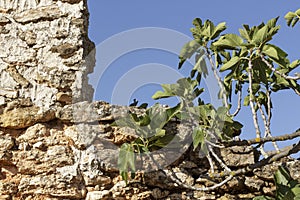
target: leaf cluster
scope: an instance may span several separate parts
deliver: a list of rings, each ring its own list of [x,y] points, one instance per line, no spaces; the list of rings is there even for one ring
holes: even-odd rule
[[[286,22],[288,26],[292,26],[293,27],[299,22],[300,16],[300,9],[299,9],[294,12],[288,12],[285,16],[284,18],[286,19]]]
[[[135,177],[134,176],[136,169],[135,164],[137,155],[146,154],[150,152],[161,148],[169,144],[176,135],[167,134],[164,126],[179,112],[180,108],[180,104],[174,107],[170,108],[165,108],[159,104],[155,104],[155,105],[147,109],[144,115],[139,116],[134,113],[128,113],[128,115],[119,119],[115,121],[113,125],[120,127],[128,127],[134,130],[137,137],[133,142],[127,143],[122,144],[119,151],[118,166],[122,177],[127,183],[129,172],[131,173],[131,177]]]
[[[243,125],[234,119],[235,115],[230,114],[232,105],[226,102],[232,102],[233,94],[243,93],[247,87],[243,100],[243,106],[252,106],[255,113],[263,106],[270,120],[272,106],[271,93],[286,89],[292,89],[300,92],[300,86],[296,79],[287,78],[292,71],[299,67],[300,60],[290,61],[286,52],[279,47],[271,43],[272,39],[278,32],[281,27],[277,25],[278,17],[252,27],[245,25],[239,30],[239,35],[231,33],[223,34],[226,29],[226,22],[216,25],[209,20],[203,21],[197,17],[193,22],[194,26],[191,30],[194,39],[185,44],[180,52],[178,68],[182,68],[187,60],[195,56],[195,66],[191,69],[189,77],[179,79],[175,84],[162,84],[162,90],[155,93],[152,97],[154,100],[175,97],[180,101],[176,106],[165,108],[158,103],[147,109],[145,115],[139,116],[130,112],[127,117],[117,120],[115,124],[121,127],[128,127],[135,130],[137,137],[133,142],[122,144],[118,162],[121,176],[127,181],[130,172],[134,178],[136,157],[142,154],[148,155],[152,152],[165,147],[175,138],[177,134],[168,134],[164,126],[173,119],[190,124],[190,132],[192,136],[194,151],[198,146],[204,153],[209,154],[209,145],[231,139],[241,133]],[[225,93],[224,106],[217,108],[210,104],[203,101],[200,96],[205,91],[201,84],[203,78],[209,74],[210,68],[219,82],[220,90],[220,97]],[[299,9],[295,13],[285,15],[288,25],[294,26],[299,21]],[[275,177],[282,182],[283,170]],[[131,106],[138,106],[136,99]],[[208,59],[210,66],[206,65]],[[142,104],[144,109],[146,104]]]

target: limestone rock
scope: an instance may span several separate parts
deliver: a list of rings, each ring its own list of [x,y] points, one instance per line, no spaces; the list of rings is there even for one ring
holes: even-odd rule
[[[26,130],[24,134],[17,138],[17,142],[19,143],[26,142],[30,144],[33,144],[46,138],[49,133],[47,133],[47,129],[45,125],[39,123],[30,127]]]
[[[34,9],[27,10],[20,13],[17,13],[14,17],[14,19],[18,22],[23,23],[36,22],[40,20],[51,20],[59,18],[63,16],[63,13],[62,13],[57,5],[53,4],[53,5],[41,7]]]
[[[66,121],[79,123],[86,122],[91,122],[108,120],[112,120],[115,118],[114,117],[111,113],[112,108],[110,107],[112,106],[107,103],[102,101],[90,103],[90,102],[85,101],[83,102],[75,103],[71,105],[67,105],[65,106],[60,110],[56,113],[57,118]]]
[[[80,47],[76,46],[75,46],[69,43],[65,43],[57,46],[53,46],[50,50],[55,53],[58,53],[60,57],[64,58],[68,58],[74,55],[74,54],[78,49]]]
[[[23,87],[27,87],[30,83],[21,75],[20,74],[16,68],[15,66],[11,65],[9,66],[8,66],[6,70],[14,80],[16,82],[22,86]]]
[[[108,190],[104,190],[100,191],[96,191],[88,192],[87,195],[86,200],[100,200],[104,199],[109,196],[111,196],[110,193],[110,191]]]
[[[154,188],[152,191],[152,194],[151,195],[156,199],[160,199],[164,198],[168,196],[170,192],[168,191],[164,191],[158,188]]]
[[[51,173],[55,172],[57,168],[62,167],[66,165],[71,165],[74,163],[73,158],[73,154],[70,150],[63,146],[53,146],[45,150],[45,149],[42,150],[34,148],[27,150],[14,153],[14,156],[13,161],[17,163],[16,165],[20,173],[28,175],[35,175],[45,173]],[[18,161],[22,160],[22,162]]]
[[[279,167],[280,163],[274,163],[264,166],[261,168],[254,170],[254,174],[258,177],[263,180],[273,181],[274,175],[274,174],[278,168]]]
[[[10,98],[17,98],[18,96],[18,92],[10,89],[1,89],[0,87],[0,96]]]
[[[28,46],[32,46],[36,44],[37,40],[36,42],[37,38],[37,34],[35,33],[31,30],[27,31],[25,31],[19,34],[21,35],[19,35],[20,39],[21,39],[26,42]]]
[[[28,107],[15,109],[7,112],[0,115],[0,127],[10,128],[15,129],[20,129],[28,127],[35,124],[35,123],[42,122],[46,122],[55,119],[55,111],[50,109],[50,110],[43,111],[43,110],[38,107],[32,106],[33,107]]]
[[[111,185],[112,183],[112,181],[110,177],[102,175],[97,176],[93,177],[88,177],[90,176],[86,173],[83,173],[84,176],[83,176],[85,183],[86,186],[93,186],[97,185],[103,187],[103,186],[107,187]]]
[[[89,124],[80,123],[73,126],[67,128],[64,133],[68,137],[74,142],[75,146],[79,149],[84,149],[90,146],[94,141],[97,135],[97,134],[101,134],[98,124],[93,124],[95,125]]]
[[[5,98],[1,96],[0,97],[0,106],[2,106],[6,104]]]
[[[176,177],[183,183],[191,186],[194,185],[195,180],[194,179],[192,176],[187,173],[186,173],[179,171],[177,172],[175,172]]]
[[[56,98],[58,102],[60,102],[70,104],[72,102],[72,98],[71,95],[68,94],[63,92],[59,92],[56,94]]]
[[[11,196],[9,195],[0,195],[0,199],[5,200],[10,200],[11,198]]]
[[[260,191],[261,189],[264,185],[264,181],[259,179],[255,177],[246,177],[245,180],[245,184],[248,188],[249,190]]]
[[[86,190],[85,187],[79,184],[81,181],[80,176],[76,177],[70,181],[65,179],[65,178],[58,174],[51,174],[49,175],[45,174],[41,174],[33,177],[29,176],[25,176],[21,179],[19,184],[18,187],[18,192],[24,195],[35,194],[37,194],[41,192],[41,188],[42,188],[43,194],[46,195],[50,195],[54,197],[67,198],[72,198],[79,199],[83,198],[86,194]]]
[[[13,195],[17,193],[18,189],[17,184],[12,182],[2,182],[1,180],[0,185],[0,194],[3,195]]]
[[[129,112],[135,113],[139,115],[143,114],[145,111],[144,109],[140,109],[133,107],[120,106],[116,105],[111,105],[106,102],[102,101],[97,101],[93,102],[83,101],[84,102],[79,102],[64,106],[63,108],[57,111],[56,116],[59,119],[70,122],[75,123],[91,122],[102,121],[113,121],[122,117],[127,117]]]
[[[300,165],[300,161],[299,159],[297,160],[288,161],[287,164],[286,164],[291,174],[291,176],[299,182],[300,182],[300,170],[299,172]]]
[[[0,25],[4,25],[8,23],[10,23],[10,21],[5,17],[1,16],[0,19]]]
[[[221,156],[228,167],[229,166],[235,167],[238,166],[243,166],[249,164],[254,164],[255,160],[255,157],[254,150],[252,147],[248,146],[246,147],[233,147],[229,148],[221,149]]]
[[[14,140],[11,136],[7,135],[0,135],[0,151],[4,151],[9,150],[14,146]]]

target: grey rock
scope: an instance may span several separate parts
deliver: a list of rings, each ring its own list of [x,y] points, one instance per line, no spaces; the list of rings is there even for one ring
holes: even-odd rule
[[[154,198],[156,199],[160,199],[164,198],[168,196],[170,192],[168,191],[164,191],[158,188],[154,188],[152,191],[152,193],[151,193]]]
[[[74,143],[75,146],[79,149],[84,149],[90,146],[94,141],[97,135],[101,130],[99,128],[98,124],[90,124],[80,123],[73,126],[69,127],[64,131],[65,135],[71,139]]]
[[[244,166],[250,164],[254,164],[255,162],[255,155],[254,149],[250,146],[245,146],[240,147],[237,146],[229,148],[221,149],[221,156],[226,164],[228,166],[235,167],[240,166]]]
[[[108,190],[103,190],[101,191],[92,191],[87,193],[87,195],[86,200],[101,200],[106,197],[109,196],[110,196],[110,191]]]
[[[260,191],[261,189],[264,185],[264,181],[259,179],[255,177],[245,177],[245,184],[248,188],[249,190],[256,191]]]
[[[14,144],[14,140],[11,136],[7,135],[0,135],[0,151],[4,151],[9,150],[13,147],[15,143]]]
[[[55,53],[58,53],[60,57],[64,58],[68,58],[74,55],[74,53],[80,48],[77,46],[75,46],[69,43],[65,43],[57,46],[53,46],[50,50]]]

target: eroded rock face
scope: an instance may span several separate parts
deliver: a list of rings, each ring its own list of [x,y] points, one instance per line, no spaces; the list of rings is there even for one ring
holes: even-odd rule
[[[252,198],[258,194],[272,194],[275,189],[273,175],[281,164],[280,162],[269,165],[244,176],[236,177],[219,189],[220,193],[215,193],[191,191],[186,192],[171,180],[167,178],[165,172],[173,171],[177,179],[188,185],[201,188],[211,186],[213,182],[202,180],[201,175],[207,174],[210,169],[208,161],[204,158],[199,157],[199,153],[187,149],[183,157],[161,171],[154,167],[152,162],[144,156],[143,163],[137,158],[137,169],[140,163],[145,171],[138,171],[134,180],[130,185],[126,185],[119,175],[118,166],[119,146],[123,143],[134,139],[132,131],[112,126],[113,117],[111,111],[108,107],[117,107],[101,102],[94,102],[88,107],[94,107],[96,103],[101,111],[99,116],[90,121],[70,122],[74,119],[65,117],[62,119],[56,118],[46,122],[39,122],[21,129],[5,128],[0,128],[0,194],[5,198],[23,199],[28,197],[38,199],[164,199],[168,197],[173,198],[207,199],[217,197],[221,199],[231,199]],[[238,168],[255,163],[255,156],[251,148],[240,148],[232,147],[220,151],[219,153],[226,164],[231,167]],[[286,164],[294,178],[299,179],[299,160],[287,160]],[[177,155],[154,152],[153,157],[158,162],[164,162],[172,159]],[[182,127],[174,121],[168,124],[168,131],[173,132],[180,131]],[[130,111],[136,110],[136,114],[143,111],[131,106]],[[10,109],[5,114],[15,111]],[[124,112],[122,107],[118,107]]]
[[[88,85],[88,81],[87,74],[93,72],[94,62],[94,57],[89,55],[94,45],[88,38],[87,33],[88,18],[87,5],[85,0],[68,1],[38,0],[0,0],[0,43],[3,48],[0,49],[0,114],[3,113],[3,109],[11,102],[18,100],[29,98],[34,106],[40,107],[43,110],[56,108],[79,101],[92,99],[93,91],[92,87]],[[24,128],[23,124],[18,128]],[[7,127],[11,125],[4,125]]]

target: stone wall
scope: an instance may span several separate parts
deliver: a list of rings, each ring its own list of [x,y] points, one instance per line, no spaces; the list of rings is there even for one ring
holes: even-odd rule
[[[93,55],[88,53],[93,49],[94,45],[88,38],[87,34],[88,26],[88,14],[86,1],[77,0],[0,0],[0,42],[1,46],[0,53],[0,114],[18,107],[31,107],[32,112],[45,112],[51,109],[53,110],[64,105],[84,100],[91,100],[93,93],[92,87],[88,85],[87,74],[93,71],[94,64]]]
[[[90,102],[94,91],[88,84],[87,74],[92,72],[95,61],[93,51],[94,44],[87,37],[88,23],[88,14],[86,0],[0,0],[0,165],[0,199],[10,200],[25,199],[86,199],[90,200],[101,199],[250,199],[256,195],[265,194],[274,194],[273,172],[284,162],[290,170],[293,177],[300,180],[300,161],[287,159],[256,170],[252,173],[237,177],[217,190],[209,192],[203,192],[188,190],[180,187],[166,177],[162,171],[152,170],[145,172],[139,171],[134,179],[127,185],[120,178],[117,166],[118,149],[121,144],[131,140],[135,137],[131,130],[124,128],[119,128],[111,125],[115,120],[126,115],[129,110],[141,115],[145,110],[132,107],[115,106],[104,102]],[[207,173],[209,169],[209,164],[205,158],[199,157],[199,153],[187,147],[179,155],[165,170],[173,170],[177,178],[188,185],[197,187],[210,186],[212,182],[201,180],[199,176]],[[219,152],[225,163],[230,167],[237,169],[256,162],[252,147],[233,147]],[[175,121],[168,124],[168,131],[175,132],[183,127]],[[170,159],[162,156],[161,161]],[[148,165],[149,161],[145,160],[143,165]]]

